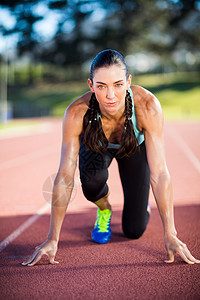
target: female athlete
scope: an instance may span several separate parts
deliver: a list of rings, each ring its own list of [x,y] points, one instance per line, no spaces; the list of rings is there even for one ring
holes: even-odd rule
[[[74,176],[78,160],[83,193],[88,200],[93,202],[98,207],[96,221],[92,233],[92,238],[94,242],[102,244],[109,242],[111,238],[111,229],[110,225],[112,210],[109,201],[109,188],[107,184],[108,174],[108,168],[113,158],[117,160],[124,196],[124,204],[122,218],[122,227],[124,235],[131,239],[138,239],[145,231],[150,215],[150,207],[148,203],[150,183],[163,224],[165,244],[169,258],[164,262],[173,263],[175,253],[179,254],[185,262],[189,264],[200,263],[200,261],[194,258],[185,244],[178,239],[174,223],[172,187],[170,175],[166,164],[163,129],[163,115],[160,103],[152,93],[139,86],[131,85],[131,75],[129,75],[126,63],[122,55],[116,51],[108,49],[101,52],[95,57],[91,65],[90,76],[88,80],[90,91],[83,95],[72,103],[66,110],[63,121],[63,135],[61,159],[60,166],[54,183],[52,203],[50,227],[47,239],[44,243],[36,248],[33,254],[23,265],[33,266],[40,260],[43,255],[48,255],[51,264],[58,263],[54,260],[57,250],[60,231],[73,188],[74,182]]]

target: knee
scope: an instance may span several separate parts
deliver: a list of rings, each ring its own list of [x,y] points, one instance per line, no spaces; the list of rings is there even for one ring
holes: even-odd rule
[[[126,237],[130,239],[139,239],[143,234],[145,232],[146,226],[139,226],[132,228],[125,228],[123,225],[123,232]]]
[[[93,178],[91,177],[86,180],[87,179],[83,177],[85,176],[81,176],[82,190],[84,195],[89,201],[94,202],[96,201],[107,194],[108,190],[106,182],[107,181],[107,177],[103,176],[98,176],[98,178],[94,176]]]
[[[93,194],[91,195],[98,193],[104,186],[106,182],[105,180],[99,181],[94,179],[92,180],[93,179],[89,180],[85,181],[86,180],[81,180],[82,186],[82,187],[84,194]]]

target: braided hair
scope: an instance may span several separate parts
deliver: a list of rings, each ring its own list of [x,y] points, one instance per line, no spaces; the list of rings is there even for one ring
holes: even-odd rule
[[[132,121],[132,113],[133,115],[132,108],[132,100],[129,92],[127,90],[126,94],[125,103],[125,114],[126,116],[124,126],[124,130],[122,134],[121,139],[120,147],[117,153],[117,157],[121,158],[125,156],[129,156],[132,154],[134,154],[138,145],[138,143],[135,134]]]
[[[86,148],[96,152],[103,153],[107,150],[108,142],[102,128],[101,115],[99,104],[94,93],[93,93],[90,100],[89,107],[85,115],[83,120],[84,138],[84,143],[86,146]]]
[[[83,120],[84,138],[84,143],[87,149],[100,153],[105,153],[108,147],[108,141],[103,131],[101,119],[101,114],[98,102],[96,98],[95,93],[92,93],[91,98],[89,103],[89,107],[85,115]],[[125,100],[125,110],[124,112],[126,116],[124,126],[124,130],[122,134],[121,139],[120,147],[117,153],[117,157],[121,158],[135,153],[137,146],[137,141],[134,130],[132,120],[132,100],[129,92],[127,90]],[[90,71],[90,78],[92,83],[95,70],[102,67],[107,67],[113,65],[118,65],[125,70],[127,81],[128,79],[128,69],[125,61],[122,55],[116,51],[108,49],[101,52],[95,57],[92,63]]]

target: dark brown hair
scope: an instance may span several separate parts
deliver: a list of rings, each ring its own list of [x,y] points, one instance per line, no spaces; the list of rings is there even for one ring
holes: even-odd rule
[[[104,133],[102,128],[101,115],[99,104],[96,98],[95,93],[93,93],[90,100],[89,107],[84,117],[83,123],[84,135],[84,143],[87,149],[103,154],[107,149],[108,145],[108,141]],[[125,112],[126,117],[124,125],[124,130],[122,134],[121,139],[120,147],[117,153],[117,157],[121,158],[135,153],[137,145],[137,141],[134,130],[132,120],[132,100],[129,92],[127,90],[125,100]],[[126,72],[126,77],[128,81],[128,69],[125,61],[122,55],[116,51],[108,49],[101,52],[95,57],[91,65],[90,74],[90,78],[93,83],[94,71],[102,67],[107,67],[113,65],[118,65],[122,67]]]

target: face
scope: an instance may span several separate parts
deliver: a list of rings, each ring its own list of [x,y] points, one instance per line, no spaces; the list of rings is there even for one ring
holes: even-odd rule
[[[111,65],[113,66],[98,68],[94,73],[93,82],[88,78],[88,83],[91,90],[96,96],[100,109],[103,114],[112,116],[120,114],[122,115],[124,111],[125,106],[125,102],[126,90],[130,89],[131,79],[131,75],[129,75],[128,81],[126,78],[126,73],[124,69],[120,66],[116,65]]]

